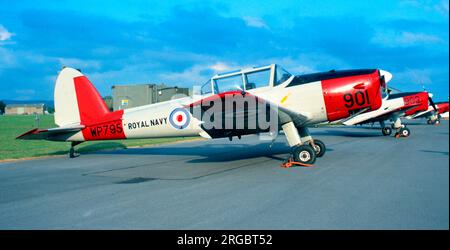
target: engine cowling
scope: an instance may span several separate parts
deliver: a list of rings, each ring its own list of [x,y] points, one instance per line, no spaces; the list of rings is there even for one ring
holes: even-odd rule
[[[384,79],[377,68],[372,70],[356,70],[336,71],[336,77],[322,80],[322,86],[328,121],[334,121],[348,117],[364,110],[366,112],[375,110],[381,107],[383,95],[386,87]]]
[[[428,109],[429,103],[429,96],[427,92],[419,92],[414,94],[405,96],[403,97],[404,105],[404,109],[406,109],[405,114],[407,116],[412,115],[418,112],[425,111]]]

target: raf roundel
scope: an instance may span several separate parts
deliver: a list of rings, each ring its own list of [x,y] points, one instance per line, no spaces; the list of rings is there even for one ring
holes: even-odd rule
[[[173,127],[177,129],[182,129],[186,128],[189,124],[190,120],[190,116],[187,110],[183,108],[175,108],[171,113],[169,117],[169,121],[172,126]]]

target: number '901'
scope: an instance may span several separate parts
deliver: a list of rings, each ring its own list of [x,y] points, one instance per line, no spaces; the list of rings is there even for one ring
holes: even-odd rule
[[[343,95],[343,98],[345,103],[345,107],[350,108],[355,106],[363,106],[370,103],[369,95],[367,90],[363,91],[357,91],[353,93],[348,93]]]

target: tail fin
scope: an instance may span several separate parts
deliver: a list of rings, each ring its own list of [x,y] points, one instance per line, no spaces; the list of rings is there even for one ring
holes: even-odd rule
[[[100,118],[100,119],[110,112],[107,107],[101,96],[88,79],[79,71],[68,67],[64,67],[58,76],[56,82],[54,95],[55,113],[55,122],[59,127],[81,124],[85,125],[94,122]]]

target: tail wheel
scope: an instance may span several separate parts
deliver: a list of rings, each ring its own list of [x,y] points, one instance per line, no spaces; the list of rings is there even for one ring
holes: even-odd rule
[[[406,127],[405,127],[401,129],[400,130],[399,132],[402,137],[408,137],[410,134],[410,130]]]
[[[75,151],[73,147],[71,149],[70,147],[69,154],[69,158],[75,158]]]
[[[383,127],[382,129],[382,133],[384,136],[388,136],[391,135],[392,131],[392,129],[388,127]]]
[[[316,159],[316,154],[314,149],[309,145],[302,145],[300,146],[294,147],[293,150],[292,154],[293,154],[294,161],[299,162],[305,164],[314,164]]]
[[[316,154],[316,157],[321,157],[325,154],[326,150],[326,147],[324,143],[320,140],[313,140],[314,144],[314,146],[312,146]]]

